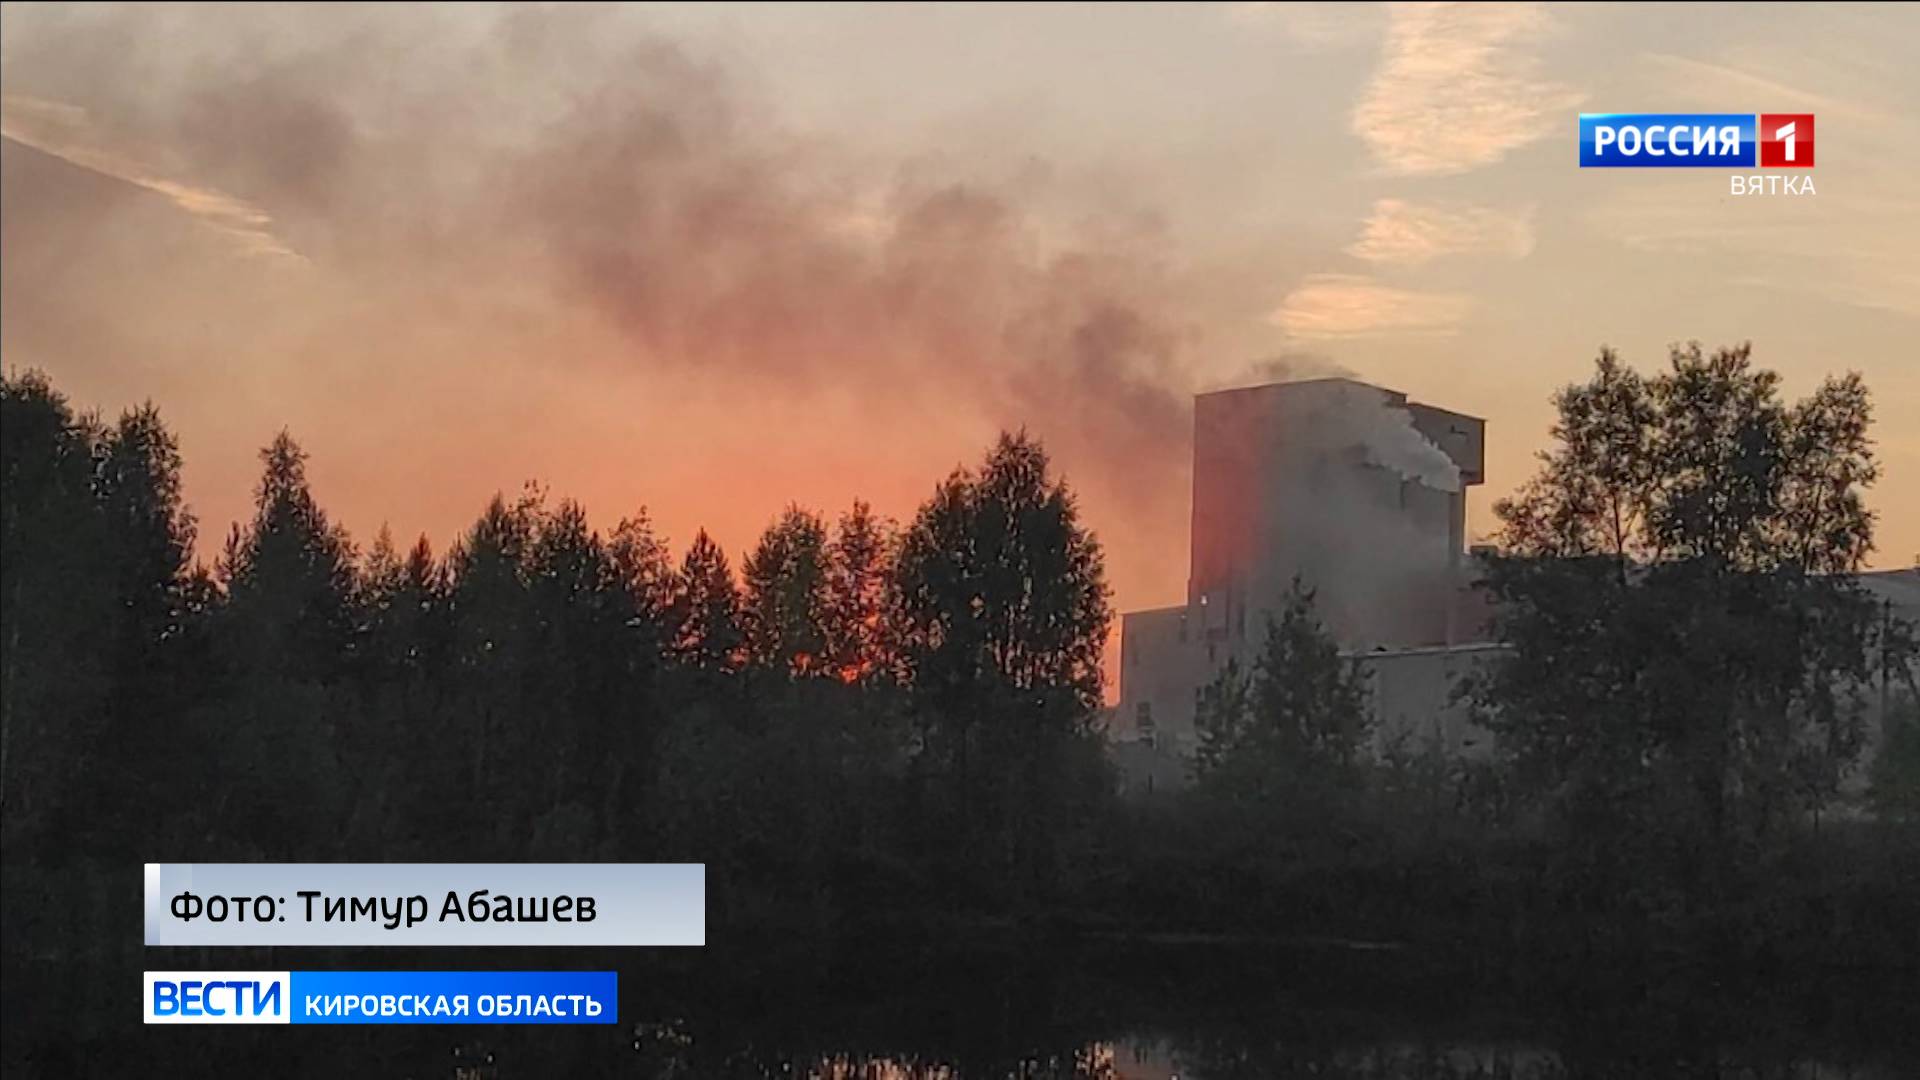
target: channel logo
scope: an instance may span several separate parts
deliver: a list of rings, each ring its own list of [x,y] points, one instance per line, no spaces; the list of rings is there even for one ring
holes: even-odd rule
[[[1814,114],[1634,114],[1606,113],[1579,116],[1580,168],[1654,167],[1811,169],[1815,163]]]
[[[1814,114],[1762,114],[1759,118],[1759,167],[1796,169],[1811,168],[1815,163]]]
[[[143,1020],[149,1024],[612,1024],[618,1021],[617,974],[610,971],[516,971],[460,972],[411,971],[251,972],[164,971],[143,973]]]
[[[185,972],[143,972],[143,1015],[146,1024],[286,1024],[290,1022],[292,994],[290,972]]]

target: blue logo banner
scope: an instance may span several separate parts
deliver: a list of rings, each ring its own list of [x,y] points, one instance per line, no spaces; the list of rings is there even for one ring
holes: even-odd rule
[[[1579,115],[1580,167],[1753,167],[1756,163],[1756,114],[1638,114],[1598,113]]]

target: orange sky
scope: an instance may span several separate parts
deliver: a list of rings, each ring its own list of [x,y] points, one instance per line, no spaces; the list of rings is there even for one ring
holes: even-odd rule
[[[8,4],[1,10],[0,354],[9,368],[41,367],[84,406],[156,401],[184,442],[188,496],[213,542],[245,511],[261,447],[284,425],[310,450],[317,494],[363,543],[383,524],[444,547],[494,493],[536,478],[607,525],[644,503],[677,549],[704,525],[737,556],[788,501],[836,513],[858,495],[903,518],[954,464],[976,461],[1000,428],[1027,426],[1050,445],[1103,541],[1122,609],[1174,603],[1185,590],[1189,394],[1266,373],[1347,372],[1489,420],[1488,482],[1471,503],[1476,530],[1546,438],[1552,389],[1583,376],[1603,342],[1648,369],[1674,340],[1751,341],[1798,395],[1829,371],[1863,370],[1879,404],[1879,567],[1920,557],[1920,377],[1910,355],[1920,317],[1920,208],[1912,192],[1920,85],[1900,46],[1920,34],[1915,8],[1664,9],[1658,18],[1589,7],[934,8],[364,9],[78,9]],[[1573,116],[1582,110],[1815,111],[1821,119],[1817,197],[1735,200],[1711,170],[1577,171]]]

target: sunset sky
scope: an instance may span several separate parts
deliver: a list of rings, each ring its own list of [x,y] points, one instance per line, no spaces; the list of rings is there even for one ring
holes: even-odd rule
[[[1830,372],[1862,371],[1877,402],[1879,567],[1920,559],[1920,68],[1920,5],[1180,6],[457,8],[75,8],[7,4],[0,19],[4,202],[0,234],[0,355],[8,369],[43,368],[78,404],[110,411],[151,398],[180,436],[205,556],[248,507],[263,445],[284,425],[309,449],[316,494],[363,544],[386,522],[402,542],[423,531],[443,550],[497,492],[536,478],[607,526],[644,504],[677,551],[704,524],[736,558],[790,500],[836,515],[858,495],[902,519],[955,464],[976,462],[999,429],[1025,426],[1048,443],[1106,548],[1121,609],[1177,603],[1185,580],[1191,392],[1283,375],[1347,373],[1489,421],[1488,483],[1472,500],[1470,532],[1491,528],[1491,501],[1526,476],[1547,435],[1552,390],[1586,375],[1602,343],[1651,371],[1674,341],[1751,342],[1797,397]],[[1576,117],[1580,111],[1814,112],[1818,119],[1817,195],[1730,198],[1724,170],[1577,170]]]

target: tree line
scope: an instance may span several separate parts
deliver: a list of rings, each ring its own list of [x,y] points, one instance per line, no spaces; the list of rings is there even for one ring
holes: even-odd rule
[[[1036,440],[1005,434],[978,468],[951,474],[904,528],[857,502],[835,521],[794,506],[781,513],[736,570],[703,530],[676,561],[642,510],[601,534],[580,505],[530,486],[514,500],[497,496],[444,554],[421,539],[402,551],[385,531],[361,551],[310,490],[304,450],[284,431],[264,449],[251,519],[235,524],[211,567],[194,562],[195,521],[182,501],[178,443],[149,405],[108,424],[74,411],[44,376],[32,372],[5,380],[5,822],[8,859],[57,861],[74,852],[212,859],[683,859],[713,862],[723,898],[731,862],[821,888],[855,870],[892,881],[900,851],[951,856],[970,871],[937,887],[1004,900],[1046,889],[1066,869],[1059,839],[1107,786],[1094,723],[1101,698],[1100,655],[1112,615],[1098,545]]]
[[[1263,650],[1201,690],[1193,790],[1139,804],[1119,799],[1101,735],[1102,653],[1113,619],[1100,545],[1036,439],[1003,434],[975,468],[955,470],[898,526],[858,502],[836,517],[789,506],[738,563],[702,531],[676,557],[642,510],[601,531],[578,504],[533,487],[493,499],[445,552],[380,535],[362,549],[326,511],[308,482],[305,451],[285,432],[265,447],[251,513],[202,564],[177,440],[150,404],[108,421],[75,409],[43,374],[7,375],[0,389],[0,840],[4,840],[8,1024],[26,1007],[16,974],[50,958],[129,971],[140,965],[136,866],[147,861],[696,861],[708,864],[710,927],[814,941],[879,929],[1059,924],[1125,934],[1171,930],[1415,941],[1456,963],[1684,954],[1920,965],[1908,930],[1920,920],[1920,711],[1915,710],[1913,634],[1849,577],[1872,545],[1862,490],[1876,479],[1866,387],[1847,375],[1792,403],[1746,350],[1689,347],[1647,376],[1603,352],[1590,381],[1564,389],[1538,474],[1499,507],[1501,552],[1484,564],[1503,657],[1458,689],[1498,744],[1491,761],[1462,762],[1369,729],[1365,687],[1297,585],[1269,620]],[[1880,743],[1867,812],[1844,796],[1871,740]],[[114,995],[108,979],[39,991]]]

